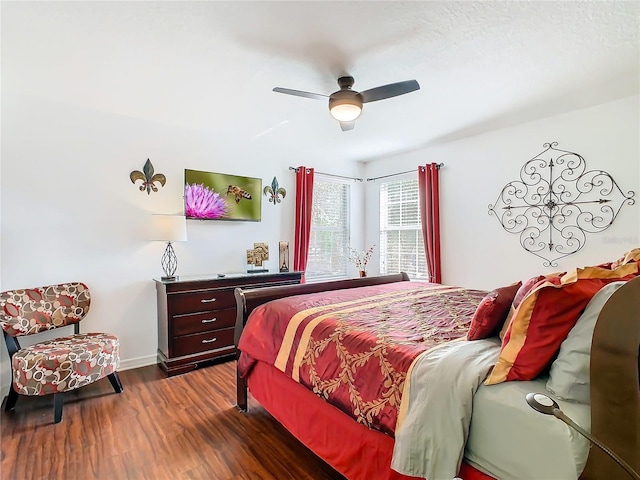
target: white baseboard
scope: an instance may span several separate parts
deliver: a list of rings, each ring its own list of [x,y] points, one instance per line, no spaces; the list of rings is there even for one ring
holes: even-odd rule
[[[140,357],[124,360],[121,359],[120,366],[118,371],[122,371],[153,365],[157,363],[157,358],[156,354]]]
[[[124,360],[121,360],[120,365],[118,371],[123,371],[147,366],[156,364],[156,354]],[[9,382],[5,385],[0,386],[0,401],[8,394],[9,390]]]

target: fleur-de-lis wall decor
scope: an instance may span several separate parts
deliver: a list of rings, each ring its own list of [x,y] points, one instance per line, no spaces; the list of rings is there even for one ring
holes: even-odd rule
[[[154,167],[148,158],[143,167],[143,171],[135,170],[130,173],[130,180],[135,184],[137,180],[142,180],[142,185],[139,187],[140,191],[147,191],[148,196],[152,190],[157,193],[158,189],[155,185],[155,182],[159,182],[162,187],[166,184],[166,179],[165,175],[158,173],[154,175]]]
[[[286,190],[279,186],[276,176],[275,175],[270,186],[268,185],[264,187],[263,192],[265,196],[269,196],[269,202],[271,202],[275,205],[277,203],[281,203],[281,200],[286,197]],[[281,194],[282,199],[280,197]]]

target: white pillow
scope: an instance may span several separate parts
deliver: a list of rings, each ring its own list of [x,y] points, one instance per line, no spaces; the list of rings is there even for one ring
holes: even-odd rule
[[[552,363],[548,380],[546,384],[547,390],[560,399],[587,404],[590,404],[590,355],[592,338],[596,322],[601,310],[612,294],[627,282],[613,282],[600,289],[593,297],[576,323],[562,343],[556,360]]]

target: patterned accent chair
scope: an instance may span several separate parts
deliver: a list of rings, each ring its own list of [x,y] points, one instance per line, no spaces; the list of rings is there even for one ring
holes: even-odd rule
[[[32,396],[54,394],[54,424],[62,420],[63,392],[76,389],[107,376],[116,393],[121,393],[123,388],[116,370],[120,366],[118,337],[102,333],[79,334],[79,323],[87,314],[90,304],[90,291],[84,283],[76,282],[26,289],[13,290],[0,293],[0,323],[11,360],[12,382],[5,406],[6,411],[13,409],[19,394]],[[21,348],[16,337],[35,334],[68,325],[74,325],[74,335],[47,341]]]

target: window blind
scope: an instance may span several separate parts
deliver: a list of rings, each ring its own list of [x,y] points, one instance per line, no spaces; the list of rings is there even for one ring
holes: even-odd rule
[[[380,185],[380,270],[382,274],[405,272],[413,279],[428,280],[429,276],[427,271],[419,207],[419,195],[417,178],[386,182]]]
[[[349,230],[349,208],[350,186],[344,183],[315,178],[314,185],[310,242],[307,269],[305,276],[307,282],[315,282],[347,278],[348,261],[347,248],[350,239]]]

